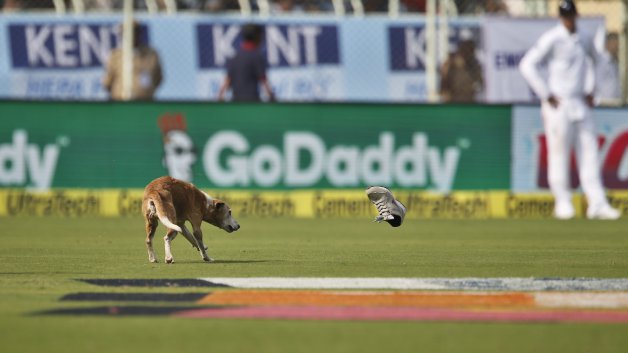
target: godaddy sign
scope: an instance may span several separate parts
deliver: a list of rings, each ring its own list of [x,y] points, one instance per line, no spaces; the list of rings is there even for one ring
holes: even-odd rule
[[[441,106],[362,104],[274,104],[270,105],[155,103],[92,103],[0,102],[0,187],[55,188],[142,188],[157,176],[168,175],[190,181],[204,189],[292,190],[297,189],[363,188],[375,184],[398,189],[434,191],[508,189],[510,172],[510,108],[503,106]]]
[[[421,132],[413,132],[411,145],[396,145],[394,132],[381,132],[375,140],[376,144],[363,147],[349,144],[328,146],[320,135],[310,132],[289,131],[284,134],[281,148],[271,145],[252,146],[247,137],[237,131],[220,131],[209,138],[203,150],[203,165],[205,173],[212,183],[224,187],[234,187],[256,185],[270,187],[282,184],[289,187],[313,187],[325,178],[333,187],[356,187],[366,185],[391,185],[395,184],[405,187],[425,187],[431,184],[437,191],[450,191],[453,184],[462,150],[456,146],[449,146],[442,149],[428,146],[428,134]],[[226,156],[221,164],[221,155]],[[305,155],[309,161],[302,161]]]
[[[0,143],[0,185],[13,186],[27,186],[36,189],[46,189],[50,187],[52,182],[52,178],[55,172],[57,162],[62,145],[67,144],[67,138],[60,138],[59,143],[55,143],[39,146],[28,141],[28,135],[26,131],[18,129],[13,131],[12,136],[12,140],[4,143]]]

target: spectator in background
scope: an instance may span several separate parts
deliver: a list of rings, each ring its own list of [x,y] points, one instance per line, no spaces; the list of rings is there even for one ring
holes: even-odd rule
[[[606,36],[604,50],[600,53],[596,67],[596,100],[601,104],[619,104],[621,100],[621,87],[619,77],[618,52],[619,50],[619,38],[617,33],[610,33]]]
[[[52,0],[5,0],[1,10],[6,11],[10,11],[33,10],[51,10],[55,8],[54,4]]]
[[[474,1],[464,0],[454,0],[459,14],[483,14],[487,13],[494,14],[508,14],[508,9],[505,3],[501,0],[478,0]]]
[[[406,12],[425,13],[426,11],[426,4],[427,0],[401,0],[401,4],[403,5],[405,13]]]
[[[259,86],[263,87],[270,100],[274,101],[274,94],[266,76],[267,65],[265,57],[260,49],[260,45],[263,39],[264,29],[261,25],[249,23],[243,26],[241,30],[242,41],[241,48],[235,56],[227,62],[227,74],[220,89],[218,96],[218,100],[224,100],[227,90],[231,88],[232,92],[232,101],[245,102],[257,102],[261,101]]]
[[[575,4],[569,0],[562,0],[559,4],[559,13],[560,23],[542,35],[531,49],[525,54],[520,63],[520,71],[538,97],[542,100],[541,111],[547,140],[548,156],[548,179],[550,188],[555,200],[554,216],[559,219],[569,219],[575,216],[570,187],[569,169],[572,143],[576,144],[580,182],[587,199],[587,217],[591,219],[618,219],[622,214],[616,209],[612,208],[606,197],[600,175],[600,166],[598,154],[598,141],[591,109],[594,101],[593,94],[595,86],[592,62],[597,60],[599,48],[594,43],[592,36],[578,29],[576,19],[578,14]]]
[[[387,12],[388,10],[388,0],[362,0],[363,4],[364,12],[368,13],[379,12]]]
[[[296,4],[294,0],[276,0],[271,3],[271,14],[288,14],[301,13],[304,11],[300,5]]]
[[[486,0],[484,4],[484,12],[488,14],[508,14],[508,8],[506,4],[501,0]]]
[[[302,9],[306,12],[323,12],[323,5],[320,1],[316,0],[303,0],[301,1],[302,5]]]
[[[133,22],[133,64],[131,100],[152,100],[156,90],[162,82],[162,70],[158,53],[144,42],[143,27],[137,22]],[[112,100],[123,100],[122,83],[122,48],[119,47],[111,51],[107,64],[105,76],[103,80],[103,86],[109,93]]]
[[[467,29],[461,31],[460,38],[456,51],[450,54],[446,61],[442,65],[440,69],[440,94],[443,102],[452,103],[466,103],[475,102],[483,90],[484,84],[481,65],[475,54],[475,44],[470,31]]]
[[[240,5],[238,0],[207,0],[203,6],[202,4],[202,8],[207,11],[213,12],[232,11],[240,11]]]
[[[116,9],[116,5],[120,5],[122,4],[117,4],[112,0],[84,0],[84,5],[86,10],[95,11],[111,11],[115,9]],[[117,7],[118,9],[121,7]]]
[[[93,11],[107,11],[122,10],[124,4],[124,0],[82,0],[86,9]],[[175,5],[178,10],[200,10],[201,6],[205,4],[206,0],[175,0]],[[142,11],[147,11],[149,8],[147,2],[143,0],[134,0],[133,5],[134,9]],[[153,8],[157,11],[163,11],[167,9],[166,0],[155,0],[152,2]],[[73,0],[66,0],[66,3],[71,2]]]
[[[1,7],[4,12],[17,11],[22,9],[22,5],[20,0],[3,0],[5,1],[0,1]]]

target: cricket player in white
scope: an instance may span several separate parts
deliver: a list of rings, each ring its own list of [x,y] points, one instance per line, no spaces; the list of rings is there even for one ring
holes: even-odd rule
[[[591,109],[593,105],[595,82],[594,64],[599,54],[594,42],[594,34],[583,33],[577,29],[577,11],[574,2],[570,0],[562,0],[559,4],[559,12],[560,24],[543,34],[537,42],[523,57],[520,64],[521,72],[533,90],[542,101],[541,109],[548,146],[548,181],[555,200],[554,214],[557,219],[572,219],[575,214],[569,182],[569,165],[571,145],[575,142],[578,159],[580,181],[588,202],[587,217],[593,219],[616,219],[620,217],[620,212],[609,205],[601,182],[598,158],[598,144]],[[544,76],[545,67],[548,73]]]

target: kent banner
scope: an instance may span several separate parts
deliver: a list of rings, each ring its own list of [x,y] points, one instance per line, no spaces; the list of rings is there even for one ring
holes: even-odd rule
[[[262,48],[269,67],[268,76],[279,101],[427,101],[425,66],[426,49],[425,20],[423,16],[392,20],[380,17],[367,17],[358,21],[327,16],[290,16],[255,20],[265,25],[265,40]],[[120,16],[102,15],[65,16],[37,14],[0,15],[0,98],[29,99],[107,100],[101,81],[110,51],[120,45]],[[189,100],[212,101],[217,99],[219,88],[224,79],[226,62],[235,55],[241,44],[240,28],[248,19],[239,16],[179,14],[175,16],[149,16],[140,14],[137,18],[145,29],[147,44],[156,49],[160,57],[165,79],[155,94],[157,100]],[[471,31],[479,42],[479,20],[455,19],[450,22],[450,47],[454,49],[462,30]]]

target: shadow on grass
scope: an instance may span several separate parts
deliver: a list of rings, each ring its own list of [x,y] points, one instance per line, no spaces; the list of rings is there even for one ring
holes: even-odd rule
[[[258,263],[270,263],[274,262],[275,263],[280,262],[284,262],[281,260],[215,260],[211,263],[218,264],[237,264]]]
[[[222,260],[218,259],[211,262],[206,262],[201,259],[197,260],[191,260],[187,259],[185,260],[181,260],[175,259],[174,263],[170,264],[165,263],[162,259],[153,265],[170,265],[174,266],[181,265],[192,265],[205,264],[209,265],[218,264],[245,264],[266,263],[277,263],[284,262],[284,260]]]
[[[159,261],[157,264],[174,265],[172,266],[181,265],[186,265],[205,264],[209,265],[218,264],[247,264],[268,263],[277,263],[284,262],[284,260],[233,260],[215,259],[211,262],[206,262],[201,259],[197,260],[191,260],[187,259],[183,260],[177,260],[176,258],[173,264],[167,264],[163,261]]]
[[[88,275],[92,273],[88,272],[65,271],[24,271],[20,272],[0,272],[0,276],[3,275],[53,275],[60,274],[81,275]]]

